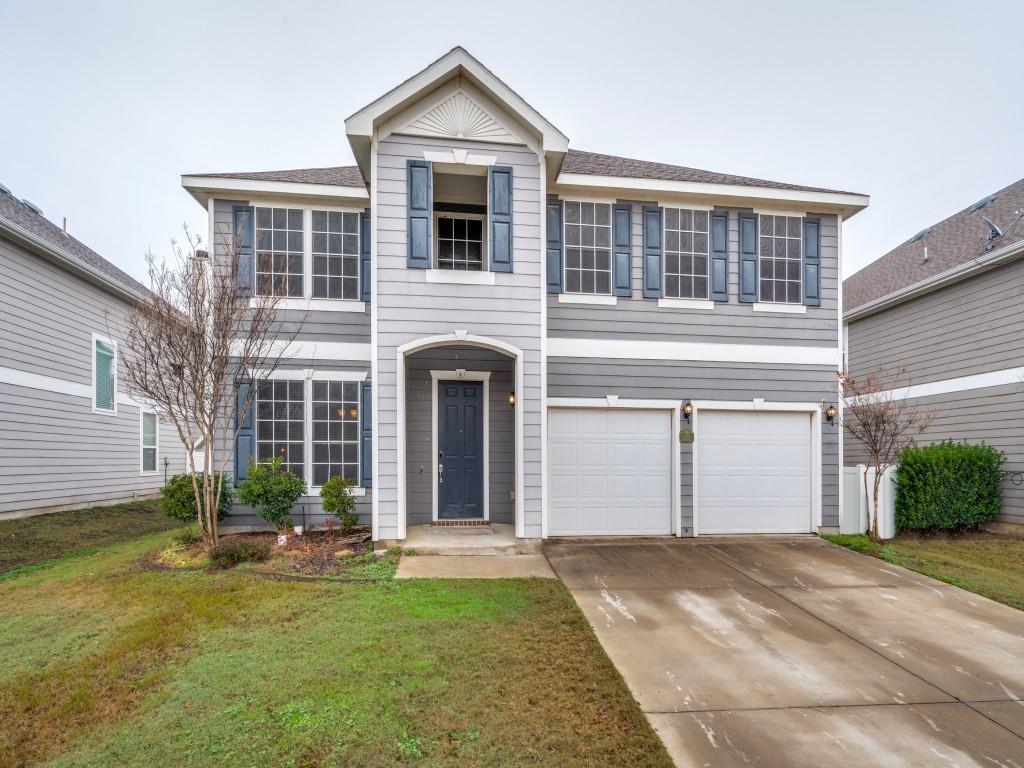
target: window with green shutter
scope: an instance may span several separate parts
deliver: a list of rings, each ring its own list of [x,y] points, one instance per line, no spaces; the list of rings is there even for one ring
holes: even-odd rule
[[[106,340],[94,337],[94,410],[115,413],[116,409],[116,348],[114,344]]]
[[[156,414],[151,412],[142,412],[141,417],[141,471],[145,474],[157,472],[158,436],[158,423]]]

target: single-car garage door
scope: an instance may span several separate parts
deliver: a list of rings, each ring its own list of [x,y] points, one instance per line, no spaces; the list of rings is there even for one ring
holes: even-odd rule
[[[669,411],[603,408],[551,408],[548,415],[549,536],[642,535],[669,534],[673,531],[671,497],[672,415]]]
[[[812,531],[811,478],[811,415],[805,412],[765,412],[700,410],[696,425],[697,475],[697,533],[802,533]]]

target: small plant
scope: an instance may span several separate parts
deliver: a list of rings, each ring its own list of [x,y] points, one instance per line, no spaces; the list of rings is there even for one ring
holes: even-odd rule
[[[196,522],[200,518],[205,526],[206,514],[199,515],[197,511],[196,497],[191,474],[186,473],[172,476],[161,489],[162,506],[166,515],[190,525]],[[221,492],[217,513],[218,523],[228,515],[233,502],[233,495],[230,479],[223,474],[218,478],[214,478],[215,488],[218,480],[220,480]],[[198,473],[196,480],[201,490],[204,486],[205,480],[202,473]]]
[[[358,523],[358,516],[355,512],[355,500],[351,491],[353,484],[351,479],[333,475],[322,487],[320,493],[324,512],[338,518],[342,535],[350,533]]]
[[[290,512],[306,490],[306,481],[282,467],[281,457],[276,457],[270,461],[258,463],[250,461],[249,466],[248,477],[238,485],[238,498],[240,502],[256,509],[262,518],[276,527],[279,532],[287,531],[290,523]]]
[[[269,559],[271,551],[269,543],[264,540],[254,539],[226,539],[211,549],[210,554],[210,561],[216,567],[224,569],[231,568],[245,562],[262,562]]]

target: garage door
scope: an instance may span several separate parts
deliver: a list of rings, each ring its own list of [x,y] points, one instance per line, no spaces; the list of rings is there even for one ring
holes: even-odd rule
[[[554,408],[549,411],[548,429],[549,497],[548,533],[554,536],[647,535],[672,533],[671,474],[672,438],[671,412],[627,409],[584,409]]]
[[[811,531],[811,416],[807,413],[778,412],[708,411],[700,410],[697,419],[697,533],[790,533]]]

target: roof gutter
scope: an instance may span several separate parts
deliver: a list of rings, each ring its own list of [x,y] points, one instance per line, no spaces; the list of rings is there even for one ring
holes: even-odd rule
[[[858,320],[904,302],[1005,263],[1024,255],[1024,239],[959,265],[906,287],[885,295],[846,312],[843,317],[844,322]]]
[[[124,299],[134,302],[143,300],[143,295],[104,273],[70,253],[54,246],[10,219],[0,216],[0,231],[16,243],[57,264]]]

